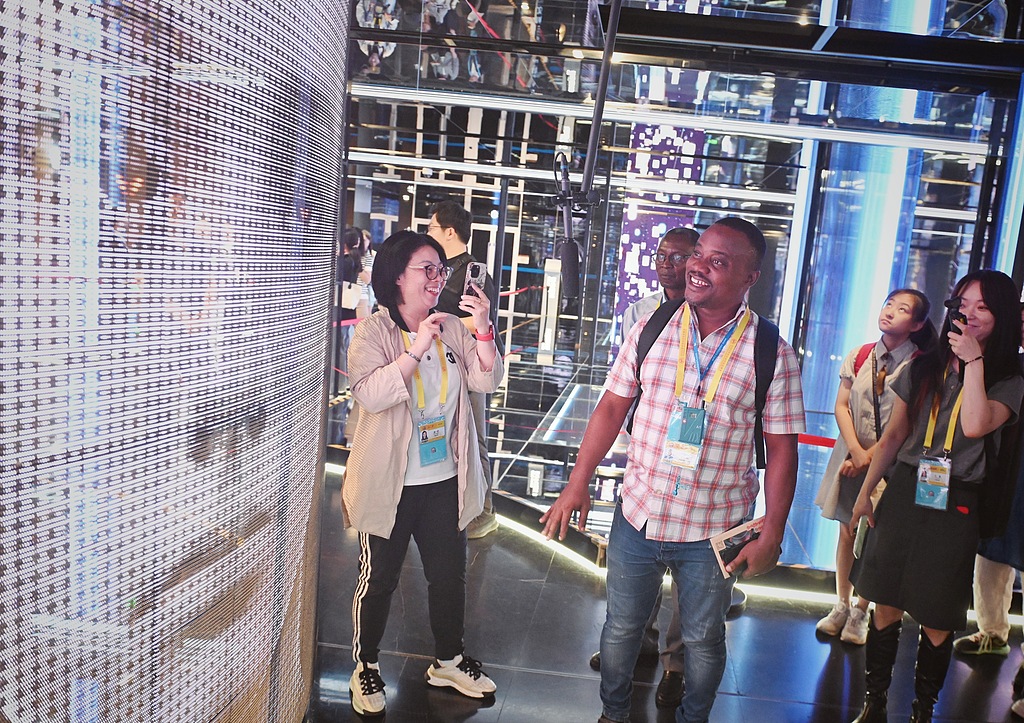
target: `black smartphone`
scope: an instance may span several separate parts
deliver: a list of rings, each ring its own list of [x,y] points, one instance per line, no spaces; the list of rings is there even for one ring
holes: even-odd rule
[[[956,321],[964,325],[967,325],[967,318],[960,310],[963,300],[959,297],[954,297],[945,301],[944,305],[948,310],[948,314],[951,321]],[[955,333],[962,333],[962,330],[950,323],[951,331]]]
[[[487,269],[485,264],[480,262],[470,262],[467,267],[466,279],[464,289],[464,294],[476,295],[476,293],[472,287],[474,285],[482,290],[484,286],[487,274]]]

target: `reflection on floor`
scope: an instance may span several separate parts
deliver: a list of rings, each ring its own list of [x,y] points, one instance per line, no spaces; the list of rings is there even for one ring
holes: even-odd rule
[[[550,506],[564,485],[588,422],[600,397],[603,379],[588,379],[579,369],[567,379],[568,369],[551,372],[542,367],[513,364],[510,368],[509,393],[497,401],[490,417],[491,457],[498,462],[495,477],[498,488],[540,507]],[[797,486],[781,559],[782,564],[826,570],[834,569],[838,524],[822,518],[814,501],[831,449],[817,444],[801,444]],[[621,480],[626,460],[627,436],[622,434],[597,471],[593,493],[594,502],[589,525],[591,532],[607,534],[614,509],[614,488]],[[825,425],[818,414],[808,413],[808,422],[816,431],[835,427],[830,415]]]
[[[382,647],[381,665],[388,692],[387,720],[391,723],[430,721],[499,721],[503,723],[568,722],[592,723],[600,716],[599,676],[588,667],[588,658],[597,648],[604,612],[603,581],[556,555],[550,549],[504,527],[481,540],[470,542],[467,603],[467,651],[480,660],[499,688],[495,699],[482,702],[428,687],[422,678],[432,656],[432,640],[427,622],[426,587],[415,545],[411,546]],[[755,721],[762,723],[846,723],[856,716],[863,693],[863,649],[815,637],[814,623],[827,609],[822,604],[775,602],[752,596],[744,612],[728,623],[729,663],[711,719],[712,723]],[[329,481],[325,509],[320,586],[318,692],[310,720],[320,723],[361,720],[350,708],[348,682],[352,670],[350,609],[356,574],[357,542],[355,534],[342,528],[337,478]],[[1019,629],[1013,631],[1011,657],[954,661],[935,721],[1019,721],[1008,712],[1012,677],[1021,659]],[[913,661],[918,627],[909,623],[905,628],[890,699],[891,720],[907,720],[913,695]],[[674,721],[673,711],[658,710],[653,699],[660,670],[637,668],[632,721]],[[667,624],[667,607],[660,617]]]

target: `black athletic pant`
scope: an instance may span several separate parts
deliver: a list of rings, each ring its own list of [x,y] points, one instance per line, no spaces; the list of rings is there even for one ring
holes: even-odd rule
[[[456,476],[442,482],[405,487],[399,503],[394,527],[389,539],[359,532],[360,551],[359,572],[353,603],[354,660],[369,663],[377,663],[380,643],[388,620],[392,595],[398,584],[411,537],[416,540],[428,585],[428,602],[430,623],[435,642],[435,657],[444,660],[452,659],[463,652],[467,542],[466,532],[458,530],[458,482]]]

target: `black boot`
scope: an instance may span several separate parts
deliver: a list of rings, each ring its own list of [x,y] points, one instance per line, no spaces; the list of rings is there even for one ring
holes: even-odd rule
[[[865,653],[866,673],[866,693],[864,706],[860,714],[852,723],[887,723],[887,694],[892,678],[893,668],[897,653],[902,624],[900,619],[881,630],[876,629],[873,617],[869,626]]]
[[[917,658],[915,682],[916,699],[913,703],[910,723],[931,723],[933,709],[944,683],[950,663],[953,646],[953,642],[951,633],[939,646],[933,645],[927,635],[921,630]]]

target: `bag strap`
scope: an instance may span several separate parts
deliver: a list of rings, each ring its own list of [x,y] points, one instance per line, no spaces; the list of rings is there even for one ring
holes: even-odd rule
[[[780,332],[777,326],[764,317],[758,315],[758,321],[755,342],[754,366],[755,370],[755,452],[757,468],[764,469],[766,464],[766,455],[763,430],[763,411],[766,404],[767,393],[775,373]],[[635,375],[639,391],[627,416],[626,431],[632,433],[634,415],[639,405],[643,392],[640,374],[642,364],[654,343],[661,334],[669,321],[682,305],[683,298],[666,302],[657,308],[641,332],[638,342]]]
[[[854,361],[854,375],[857,376],[861,368],[870,355],[871,351],[875,346],[876,342],[870,342],[863,345],[858,351]]]
[[[766,469],[766,454],[763,427],[763,413],[766,402],[768,390],[773,380],[776,367],[780,332],[776,325],[763,316],[759,316],[755,340],[754,366],[755,370],[755,447],[756,465],[758,469]]]
[[[684,301],[682,297],[675,300],[667,300],[656,309],[641,332],[638,342],[635,369],[635,376],[639,391],[627,415],[626,424],[626,432],[632,434],[633,418],[638,407],[643,392],[640,374],[642,364],[654,343],[661,334],[669,321],[682,305]]]

